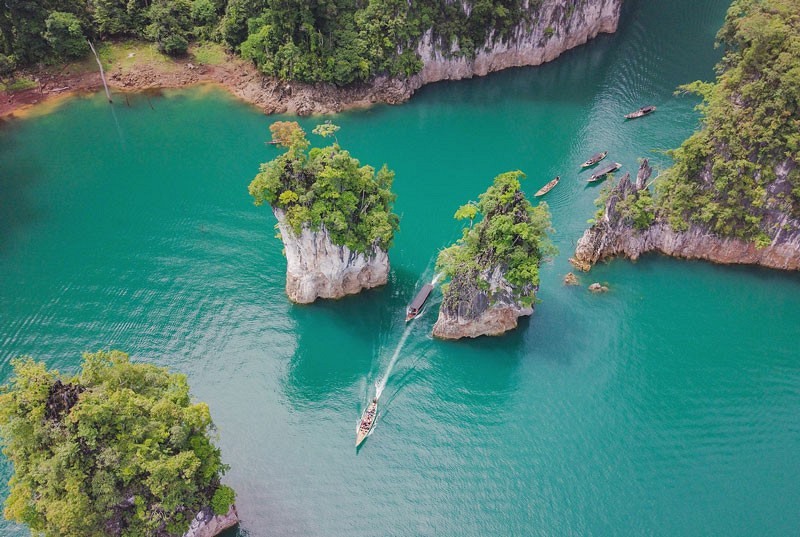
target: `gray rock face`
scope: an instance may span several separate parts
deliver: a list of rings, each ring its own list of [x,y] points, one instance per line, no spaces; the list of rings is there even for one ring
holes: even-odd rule
[[[512,286],[505,279],[499,266],[481,276],[489,285],[487,290],[478,289],[474,278],[467,278],[463,280],[455,279],[450,283],[451,288],[450,292],[454,292],[458,298],[449,305],[447,297],[440,310],[439,316],[433,328],[433,336],[445,339],[458,339],[466,337],[474,338],[485,335],[499,335],[518,326],[518,317],[531,315],[534,307],[523,307],[515,301]]]
[[[183,537],[213,537],[238,524],[239,520],[235,505],[231,505],[228,513],[224,515],[214,515],[210,508],[205,508],[198,513],[193,520],[188,530],[184,533]]]
[[[521,22],[511,33],[511,37],[504,41],[491,35],[484,44],[477,49],[473,59],[459,56],[460,49],[457,43],[447,50],[443,50],[432,38],[432,31],[428,30],[416,49],[425,64],[422,70],[412,81],[420,85],[445,80],[456,80],[478,76],[513,67],[538,65],[553,60],[565,51],[585,43],[600,33],[614,33],[617,28],[622,0],[592,0],[577,2],[568,2],[564,0],[544,0],[539,7],[534,8],[533,23]]]
[[[317,232],[304,227],[298,237],[285,220],[285,213],[277,208],[274,212],[277,219],[287,261],[286,294],[295,303],[310,303],[319,298],[340,298],[346,295],[358,293],[362,290],[385,284],[388,280],[389,266],[388,254],[379,248],[375,248],[374,253],[370,256],[350,251],[347,247],[333,244],[324,226]]]
[[[651,171],[645,159],[640,168],[636,183],[632,184],[626,174],[608,198],[603,217],[588,230],[578,241],[574,257],[576,266],[586,269],[598,261],[615,256],[624,256],[634,260],[644,253],[655,251],[671,256],[690,259],[702,259],[725,264],[753,264],[788,270],[800,270],[800,222],[780,213],[770,214],[767,225],[777,230],[770,245],[758,249],[755,244],[738,239],[720,237],[696,225],[683,232],[675,231],[665,222],[657,218],[654,224],[645,230],[637,230],[614,209],[619,201],[642,189]]]

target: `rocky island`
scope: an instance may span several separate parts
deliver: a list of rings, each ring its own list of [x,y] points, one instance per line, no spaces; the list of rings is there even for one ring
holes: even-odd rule
[[[257,205],[269,202],[275,215],[287,262],[286,293],[294,303],[310,303],[319,298],[338,298],[387,283],[389,269],[388,251],[400,219],[391,210],[395,197],[391,190],[394,174],[385,165],[376,172],[372,166],[363,166],[336,142],[329,147],[308,149],[310,144],[303,129],[295,122],[275,122],[270,127],[274,144],[287,149],[284,153],[268,163],[262,164],[260,172],[250,184],[249,191]],[[314,133],[333,138],[339,127],[328,123],[314,128]]]
[[[800,73],[800,18],[797,13],[797,2],[786,0],[767,0],[763,2],[734,1],[718,38],[728,47],[718,69],[719,75],[715,83],[695,82],[682,88],[702,95],[703,128],[686,140],[679,149],[673,151],[674,165],[657,177],[654,194],[646,187],[651,171],[646,160],[642,163],[634,183],[626,176],[603,196],[595,223],[578,241],[574,259],[576,266],[585,270],[600,260],[620,255],[635,259],[646,252],[655,251],[676,257],[702,259],[720,263],[754,264],[785,270],[800,270]]]
[[[477,203],[470,203],[459,208],[455,215],[456,219],[469,219],[470,223],[457,243],[441,251],[437,260],[437,268],[450,280],[442,286],[443,299],[438,318],[433,329],[433,335],[445,339],[453,339],[501,334],[516,327],[520,316],[531,316],[539,281],[539,265],[543,258],[555,254],[555,249],[547,235],[550,230],[550,216],[546,202],[533,207],[521,191],[519,179],[524,176],[519,170],[498,175],[485,193],[481,194]],[[483,216],[479,222],[474,223],[477,216]]]
[[[186,377],[149,364],[131,362],[126,354],[116,351],[85,354],[80,374],[66,377],[30,359],[15,360],[13,377],[0,393],[0,434],[5,454],[14,466],[4,513],[6,518],[28,525],[32,533],[46,535],[81,535],[177,537],[211,537],[239,523],[232,489],[219,481],[226,468],[219,450],[208,438],[213,426],[207,404],[191,402]]]

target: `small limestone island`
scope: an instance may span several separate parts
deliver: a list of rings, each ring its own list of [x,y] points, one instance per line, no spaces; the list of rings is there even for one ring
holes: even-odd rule
[[[112,351],[85,354],[80,373],[68,377],[28,358],[14,361],[14,376],[0,391],[0,432],[5,456],[12,462],[13,470],[4,512],[6,518],[28,525],[34,535],[152,537],[210,537],[238,523],[233,490],[219,481],[226,469],[219,450],[208,437],[213,425],[206,403],[191,403],[186,377],[149,364],[131,362],[125,353]]]
[[[547,235],[551,229],[548,205],[542,202],[534,208],[522,192],[519,179],[525,175],[519,171],[510,171],[497,176],[487,191],[480,195],[478,203],[469,203],[459,208],[455,215],[458,220],[468,219],[470,223],[457,243],[441,251],[437,260],[437,268],[449,281],[442,285],[443,298],[438,318],[433,329],[433,336],[445,339],[456,339],[486,335],[499,335],[516,327],[520,316],[528,316],[532,314],[539,283],[539,265],[544,258],[554,255],[557,251]],[[477,216],[483,216],[479,222],[475,223]]]
[[[653,194],[647,184],[652,171],[645,158],[633,182],[627,174],[617,184],[605,190],[598,201],[599,210],[593,225],[578,241],[572,264],[585,271],[598,261],[620,255],[636,260],[641,254],[655,250],[674,257],[702,259],[720,263],[754,264],[785,270],[800,270],[800,82],[797,66],[800,62],[800,18],[797,14],[797,1],[771,0],[760,2],[735,2],[718,36],[727,51],[717,69],[719,74],[715,83],[694,82],[682,88],[702,96],[703,127],[672,153],[675,164],[657,177]]]
[[[262,165],[260,171],[250,184],[249,191],[258,206],[269,202],[276,218],[287,261],[286,292],[291,301],[303,304],[314,302],[318,298],[338,298],[387,283],[390,268],[388,254],[400,218],[390,210],[396,197],[391,190],[394,174],[385,165],[376,172],[372,166],[363,166],[336,142],[329,147],[309,149],[310,144],[303,129],[295,122],[276,122],[271,125],[272,143],[286,149],[282,155]],[[314,133],[326,137],[335,137],[338,126],[327,123],[314,128]]]

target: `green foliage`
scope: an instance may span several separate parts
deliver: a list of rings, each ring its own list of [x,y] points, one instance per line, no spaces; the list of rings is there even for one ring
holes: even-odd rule
[[[155,0],[150,8],[149,14],[150,24],[146,27],[145,35],[156,42],[160,51],[171,56],[178,56],[183,55],[187,52],[192,24],[192,3],[188,0]]]
[[[235,493],[233,489],[226,485],[221,485],[215,492],[211,501],[211,508],[215,515],[223,515],[227,514],[231,506],[235,500]]]
[[[761,245],[778,231],[767,218],[770,212],[778,211],[796,218],[800,217],[800,174],[795,171],[787,173],[788,185],[779,187],[776,196],[767,193],[778,179],[776,169],[796,169],[800,161],[800,11],[797,0],[737,0],[732,4],[718,38],[728,49],[718,68],[719,76],[714,84],[697,82],[681,87],[683,91],[696,93],[702,96],[703,129],[693,135],[672,153],[674,166],[662,174],[657,188],[659,212],[678,230],[687,229],[690,223],[697,223],[719,235],[759,241]]]
[[[650,227],[655,220],[655,203],[648,189],[644,189],[639,191],[628,194],[626,198],[618,201],[615,207],[622,217],[628,220],[637,229],[644,230]]]
[[[347,246],[352,252],[369,253],[377,247],[385,251],[391,246],[394,233],[398,228],[399,218],[390,210],[396,196],[391,191],[394,174],[385,165],[376,172],[372,166],[363,166],[337,143],[327,147],[308,150],[310,144],[300,126],[295,122],[275,122],[270,127],[272,138],[287,151],[270,162],[261,165],[260,172],[248,186],[257,206],[267,202],[274,208],[285,212],[287,223],[297,235],[306,227],[315,231],[325,228],[334,244]],[[328,134],[335,133],[339,127],[326,123],[314,130]]]
[[[70,59],[79,58],[83,56],[88,52],[89,48],[81,27],[81,23],[76,16],[71,13],[67,13],[55,11],[48,16],[45,22],[46,30],[44,37],[53,49],[58,57],[62,59]]]
[[[454,214],[457,219],[474,218],[479,214],[483,216],[480,222],[463,230],[462,238],[455,244],[441,251],[437,259],[437,269],[451,280],[451,285],[443,289],[443,308],[455,309],[465,294],[478,289],[487,291],[490,274],[497,269],[501,270],[506,281],[513,286],[516,300],[525,305],[531,305],[539,280],[539,265],[543,258],[555,255],[556,249],[546,234],[551,231],[549,210],[546,203],[541,203],[534,208],[522,193],[519,179],[525,175],[519,171],[511,171],[497,176],[487,191],[480,195],[478,203],[464,205]]]
[[[14,361],[14,377],[0,391],[0,430],[5,454],[14,466],[4,513],[8,519],[28,525],[34,534],[100,536],[112,534],[130,537],[148,535],[178,535],[187,529],[192,516],[210,503],[220,489],[219,477],[225,470],[218,450],[207,437],[213,425],[205,403],[191,404],[186,377],[152,365],[131,363],[125,353],[113,351],[85,354],[81,372],[70,378],[29,359]],[[233,493],[224,490],[216,500],[220,507]]]

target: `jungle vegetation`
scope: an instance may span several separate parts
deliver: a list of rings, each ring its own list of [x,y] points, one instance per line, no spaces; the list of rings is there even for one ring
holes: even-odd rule
[[[85,354],[80,372],[73,376],[64,375],[28,358],[14,361],[14,376],[0,391],[0,431],[4,453],[12,463],[14,472],[9,483],[10,492],[5,504],[4,517],[29,526],[33,534],[53,536],[178,536],[188,529],[192,517],[206,506],[213,506],[216,513],[226,513],[234,499],[233,491],[219,481],[226,468],[208,435],[214,427],[206,403],[191,403],[186,377],[152,365],[131,362],[126,354],[116,351]]]
[[[443,309],[456,312],[460,302],[477,291],[489,292],[489,279],[498,269],[504,278],[513,287],[513,299],[526,307],[533,303],[539,282],[539,265],[544,258],[554,255],[557,251],[547,235],[551,230],[549,207],[543,202],[535,207],[528,201],[521,189],[520,178],[525,177],[521,171],[510,171],[497,176],[487,191],[480,195],[477,203],[471,202],[459,208],[453,216],[458,220],[469,220],[469,226],[463,230],[461,238],[453,245],[441,251],[437,259],[437,269],[451,280],[443,286]]]
[[[465,4],[443,0],[323,0],[315,3],[302,0],[92,0],[6,0],[0,4],[0,75],[18,66],[76,58],[87,53],[86,38],[101,39],[136,37],[155,42],[161,51],[171,55],[183,55],[191,41],[212,41],[221,43],[250,60],[264,73],[283,79],[344,85],[366,80],[381,74],[408,76],[420,70],[422,63],[416,52],[416,45],[426,30],[432,29],[434,40],[448,50],[457,43],[461,54],[471,55],[489,38],[504,39],[520,21],[530,21],[542,0],[529,0],[529,8],[525,10],[523,0],[470,0]]]
[[[796,0],[735,0],[730,8],[717,40],[726,47],[725,55],[717,67],[718,75],[714,83],[694,82],[681,89],[701,95],[702,128],[671,153],[675,164],[663,173],[657,182],[657,206],[660,217],[666,218],[675,230],[686,230],[690,224],[697,224],[719,235],[755,241],[758,246],[766,246],[786,223],[783,217],[800,218],[800,78],[800,2]]]
[[[321,148],[311,148],[305,132],[296,122],[275,122],[270,126],[273,142],[287,150],[271,161],[261,165],[260,171],[248,186],[257,206],[267,202],[275,209],[284,210],[288,224],[298,236],[304,227],[316,232],[324,227],[334,244],[346,246],[352,251],[369,255],[376,248],[386,251],[390,248],[395,231],[399,228],[399,217],[391,211],[396,196],[391,190],[394,174],[384,165],[376,172],[372,166],[363,166],[335,141],[332,145]],[[340,127],[326,122],[316,127],[312,132],[324,137],[334,137]]]

